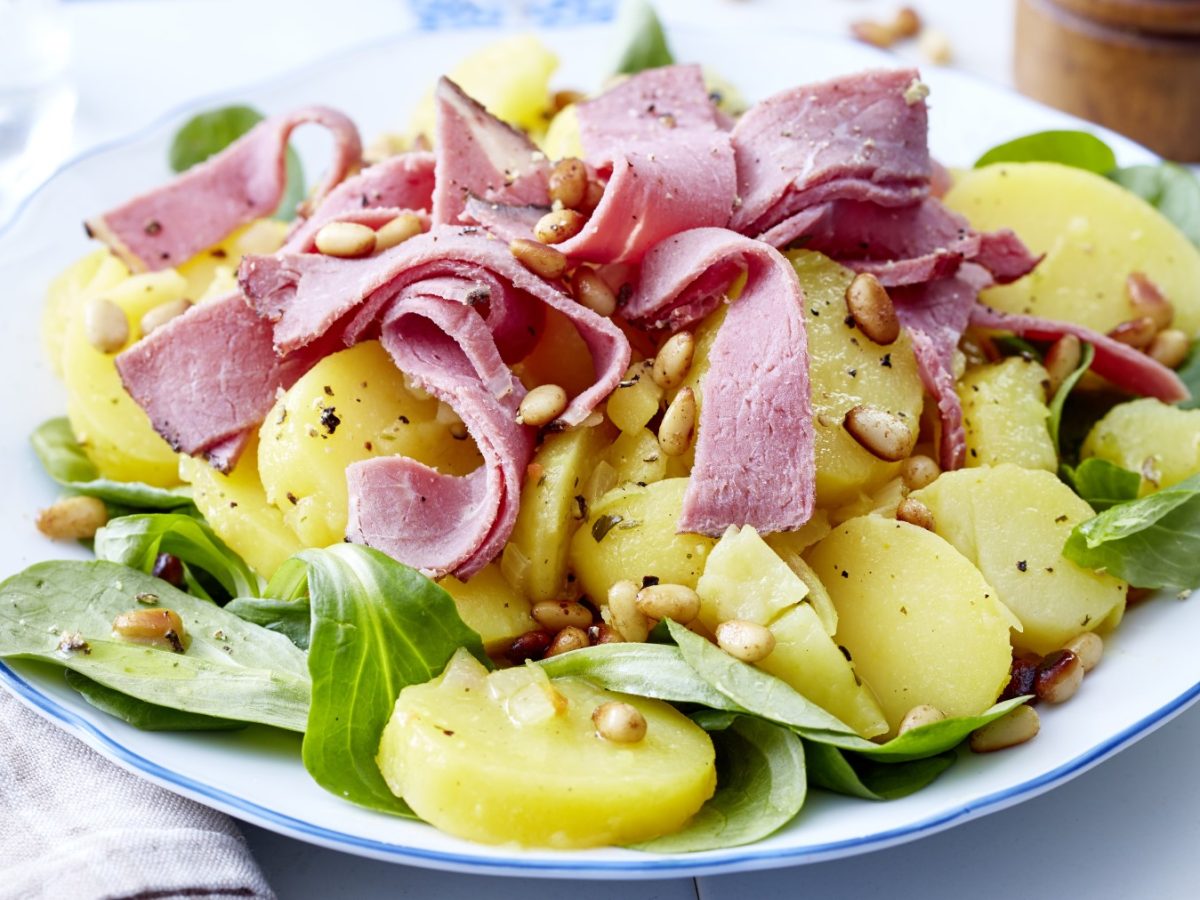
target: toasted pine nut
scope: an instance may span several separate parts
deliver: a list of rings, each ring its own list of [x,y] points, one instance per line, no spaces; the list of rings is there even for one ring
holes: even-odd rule
[[[693,335],[687,331],[681,331],[669,338],[660,349],[654,360],[651,376],[656,383],[665,390],[671,390],[683,383],[690,369],[694,355],[695,343]]]
[[[601,182],[589,179],[583,203],[580,207],[580,211],[589,214],[598,206],[602,198],[605,186]]]
[[[555,249],[537,241],[522,238],[513,240],[510,244],[510,250],[515,258],[529,270],[547,280],[557,279],[563,275],[567,267],[566,257]]]
[[[1064,645],[1064,649],[1074,653],[1078,658],[1084,673],[1090,672],[1100,663],[1103,653],[1103,641],[1101,637],[1093,632],[1083,632],[1070,640]]]
[[[609,318],[615,311],[617,303],[615,294],[605,281],[593,270],[585,266],[580,266],[574,272],[571,281],[572,293],[579,302],[599,315]]]
[[[640,711],[630,704],[617,701],[610,701],[597,706],[593,713],[592,718],[597,734],[606,740],[616,743],[638,743],[644,739],[647,729],[647,723]]]
[[[616,629],[602,622],[588,626],[587,633],[590,645],[598,645],[624,641]]]
[[[105,525],[108,520],[107,508],[103,502],[93,497],[77,496],[62,499],[39,512],[36,521],[37,528],[45,536],[55,540],[80,540],[94,537],[98,529]]]
[[[915,435],[912,429],[899,417],[885,410],[865,405],[852,407],[846,414],[842,427],[865,449],[877,458],[891,462],[903,460],[911,453],[915,442]]]
[[[918,454],[910,457],[903,462],[901,468],[901,477],[904,484],[909,490],[918,490],[929,485],[940,475],[941,471],[937,462],[928,456]]]
[[[856,325],[868,338],[876,343],[885,345],[893,343],[900,335],[900,324],[891,298],[876,276],[870,273],[858,273],[850,283],[845,293],[847,308]]]
[[[1084,669],[1078,657],[1070,650],[1065,649],[1053,652],[1045,657],[1038,668],[1035,680],[1035,692],[1039,700],[1049,703],[1060,703],[1072,698],[1083,681]]]
[[[1005,749],[1028,741],[1035,737],[1040,729],[1040,720],[1036,710],[1026,704],[1016,708],[1004,716],[972,732],[969,741],[970,750],[977,753],[986,753]]]
[[[320,228],[315,237],[315,247],[321,254],[341,258],[356,258],[368,256],[374,251],[376,244],[376,232],[365,225],[349,222],[331,222]]]
[[[590,646],[587,633],[581,628],[574,626],[566,626],[557,632],[545,652],[546,658]]]
[[[953,60],[953,48],[949,38],[944,32],[936,29],[927,28],[922,30],[918,40],[918,50],[923,57],[937,65],[946,65]]]
[[[1177,368],[1187,357],[1190,348],[1190,344],[1187,334],[1183,330],[1169,328],[1158,333],[1154,338],[1147,349],[1147,354],[1161,364],[1172,369]]]
[[[550,384],[537,386],[527,393],[519,405],[516,420],[519,424],[541,427],[547,425],[559,416],[566,408],[568,404],[567,394],[561,386]]]
[[[420,218],[412,213],[402,213],[379,228],[375,234],[375,242],[374,251],[381,252],[398,245],[422,233],[424,229]]]
[[[685,387],[679,391],[668,407],[662,418],[658,433],[658,438],[661,450],[669,456],[679,456],[685,453],[690,446],[696,423],[696,406],[694,393],[690,387]]]
[[[1108,336],[1114,340],[1140,350],[1143,350],[1150,346],[1156,334],[1157,328],[1154,319],[1149,316],[1142,316],[1119,324],[1108,332]]]
[[[567,106],[580,102],[586,99],[586,95],[581,92],[574,90],[566,89],[555,92],[552,97],[552,106],[555,111],[560,111]]]
[[[945,713],[931,705],[923,704],[912,708],[904,716],[898,728],[898,734],[903,734],[910,730],[944,720],[946,717]]]
[[[662,583],[641,588],[636,597],[636,605],[638,610],[647,617],[660,620],[669,618],[685,626],[694,620],[699,613],[700,601],[695,591],[681,584]]]
[[[1063,383],[1079,366],[1082,360],[1082,345],[1078,337],[1072,334],[1067,334],[1055,341],[1047,351],[1044,362],[1050,383],[1047,391],[1051,398],[1056,394]]]
[[[583,162],[577,158],[571,157],[560,160],[551,171],[548,184],[550,200],[561,204],[564,209],[575,210],[581,205],[586,196],[588,179],[587,170]]]
[[[141,318],[139,327],[143,336],[148,335],[170,321],[186,312],[192,305],[186,298],[179,298],[159,305],[147,311]]]
[[[584,216],[572,209],[562,209],[552,211],[541,217],[534,227],[534,235],[537,240],[547,244],[557,244],[567,240],[576,235],[581,231],[586,221]]]
[[[1158,287],[1148,276],[1141,272],[1131,272],[1126,281],[1126,293],[1136,317],[1150,317],[1158,330],[1169,328],[1173,323],[1174,311],[1172,303],[1163,295]]]
[[[569,626],[585,629],[592,624],[593,617],[591,612],[588,608],[577,602],[564,600],[538,602],[533,605],[531,612],[534,619],[543,626],[553,631],[557,632]]]
[[[615,583],[609,589],[607,598],[613,626],[627,642],[645,642],[648,636],[650,627],[648,619],[640,610],[637,604],[638,588],[632,581],[623,580]]]
[[[852,34],[856,39],[879,48],[889,48],[896,42],[898,36],[889,25],[871,20],[859,20],[851,23],[850,29]]]
[[[911,497],[906,497],[897,508],[896,516],[897,520],[917,526],[930,531],[935,531],[935,522],[933,514],[926,505]]]
[[[742,620],[729,620],[718,625],[715,634],[718,646],[728,654],[744,662],[751,663],[760,661],[770,655],[775,648],[776,640],[774,634],[767,628],[754,622]]]
[[[892,32],[899,38],[908,38],[915,37],[920,33],[922,26],[922,21],[917,11],[911,7],[901,7],[897,13],[891,25]]]
[[[129,339],[129,325],[125,312],[114,302],[102,297],[95,297],[87,303],[84,310],[84,333],[89,343],[97,350],[104,353],[113,353],[121,349]]]
[[[520,665],[531,659],[542,659],[552,641],[552,637],[550,633],[544,630],[539,629],[527,632],[514,639],[505,654],[508,661],[514,665]]]
[[[112,628],[114,635],[124,640],[164,647],[178,653],[184,653],[185,630],[180,616],[172,610],[160,607],[136,609],[120,614],[114,619]]]

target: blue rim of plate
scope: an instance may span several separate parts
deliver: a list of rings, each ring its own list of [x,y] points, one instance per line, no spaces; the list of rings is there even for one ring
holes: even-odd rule
[[[430,868],[527,877],[583,876],[614,877],[633,874],[654,877],[698,876],[789,866],[882,849],[940,832],[962,821],[1001,810],[1035,796],[1077,776],[1165,724],[1200,699],[1200,681],[1153,712],[1071,760],[1036,777],[911,824],[864,837],[793,848],[775,848],[759,851],[736,848],[726,852],[712,851],[699,861],[693,855],[649,856],[644,860],[526,860],[430,850],[363,838],[290,816],[175,772],[145,758],[42,691],[0,660],[0,684],[42,717],[61,726],[109,760],[168,789],[239,818],[291,837],[372,858]],[[415,26],[355,45],[250,84],[191,99],[172,108],[136,130],[95,145],[65,160],[15,206],[7,221],[0,222],[0,240],[16,228],[35,199],[64,172],[85,161],[146,138],[199,109],[285,84],[299,71],[316,68],[432,30]],[[1059,113],[1107,140],[1139,146],[1102,126]],[[992,83],[970,73],[958,72],[959,76],[1030,102],[1012,89]],[[818,36],[800,29],[788,28],[799,35]],[[895,60],[892,55],[879,51],[880,60]]]

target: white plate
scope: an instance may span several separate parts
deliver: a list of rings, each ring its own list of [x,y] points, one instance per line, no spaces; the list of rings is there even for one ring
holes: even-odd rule
[[[782,832],[751,846],[684,856],[660,856],[613,849],[569,853],[479,846],[444,835],[429,827],[359,809],[323,791],[306,775],[299,758],[299,737],[256,727],[237,734],[155,734],[138,731],[93,710],[66,686],[57,670],[35,664],[0,665],[0,680],[32,708],[117,763],[180,794],[293,837],[365,856],[448,870],[528,876],[659,877],[721,873],[784,866],[859,853],[916,838],[1032,797],[1080,773],[1168,720],[1192,702],[1200,691],[1200,662],[1187,635],[1200,633],[1200,605],[1162,599],[1132,611],[1081,694],[1063,708],[1044,710],[1043,736],[1019,749],[985,758],[969,755],[931,787],[904,800],[878,804],[815,793],[800,817]],[[0,384],[7,386],[0,449],[9,487],[0,515],[0,573],[10,574],[36,561],[84,551],[47,543],[33,529],[33,513],[57,494],[28,447],[27,436],[39,422],[62,413],[65,396],[40,354],[38,327],[42,294],[49,278],[88,248],[79,221],[169,177],[164,152],[175,127],[191,112],[223,102],[245,101],[270,112],[317,101],[338,106],[356,118],[366,136],[400,124],[434,74],[492,35],[417,33],[357,49],[268,84],[196,104],[123,140],[88,153],[64,167],[26,203],[0,235],[0,254],[7,318],[0,340]],[[857,44],[782,31],[765,32],[675,30],[670,37],[681,59],[699,60],[722,71],[754,99],[794,84],[877,65],[895,64],[890,58]],[[932,145],[937,158],[950,165],[968,165],[986,148],[1013,136],[1045,128],[1081,126],[1077,120],[953,71],[930,70]],[[546,37],[564,59],[559,84],[595,87],[604,73],[607,33],[595,28],[560,30]],[[1152,154],[1126,140],[1094,127],[1113,145],[1124,164],[1152,160]],[[303,134],[299,143],[314,172],[324,147]]]

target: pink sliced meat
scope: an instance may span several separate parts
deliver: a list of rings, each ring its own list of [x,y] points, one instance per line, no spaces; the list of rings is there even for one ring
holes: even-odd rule
[[[638,285],[624,312],[640,325],[681,327],[715,310],[735,276],[744,271],[748,279],[739,297],[732,303],[710,351],[710,367],[704,382],[695,460],[677,530],[719,535],[730,525],[750,525],[763,532],[794,530],[808,522],[815,500],[815,468],[806,335],[803,317],[803,294],[793,267],[779,252],[765,244],[720,228],[701,228],[674,235],[651,250],[644,259]]]
[[[545,156],[524,134],[493,116],[449,79],[444,77],[438,82],[434,95],[436,116],[435,125],[436,183],[433,202],[433,219],[436,224],[458,224],[469,197],[474,196],[490,203],[513,204],[548,204],[548,178],[550,167]]]
[[[384,317],[381,340],[399,368],[426,390],[454,408],[463,421],[483,457],[483,465],[465,477],[449,476],[405,457],[381,457],[355,463],[347,469],[350,512],[347,538],[380,550],[435,577],[451,572],[467,579],[499,554],[511,533],[518,512],[521,481],[533,451],[535,430],[516,424],[516,410],[525,390],[500,360],[485,321],[469,307],[440,297],[420,282],[406,289]],[[509,383],[499,386],[495,382],[502,369]]]
[[[240,226],[274,212],[281,201],[286,183],[286,150],[290,133],[301,124],[316,123],[328,129],[335,139],[332,165],[314,194],[314,202],[320,202],[361,160],[362,146],[356,127],[344,114],[326,107],[314,106],[264,120],[224,150],[165,184],[87,222],[88,232],[105,243],[135,271],[155,271],[179,265],[198,252],[220,241]]]
[[[932,167],[927,146],[927,111],[915,69],[866,72],[787,90],[755,105],[738,122],[731,135],[737,163],[737,189],[740,202],[729,227],[755,237],[812,207],[840,198],[891,206],[909,205],[928,196]]]
[[[1067,334],[1071,334],[1094,347],[1096,355],[1090,369],[1121,389],[1133,394],[1151,397],[1170,403],[1187,399],[1190,395],[1188,388],[1175,372],[1135,349],[1089,329],[1071,323],[1042,319],[1034,316],[1003,313],[981,304],[972,309],[970,319],[972,326],[993,330],[1009,332],[1031,340],[1054,341]]]

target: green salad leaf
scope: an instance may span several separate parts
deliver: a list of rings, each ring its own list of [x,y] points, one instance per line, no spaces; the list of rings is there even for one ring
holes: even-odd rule
[[[144,572],[151,572],[159,553],[169,553],[183,561],[189,569],[199,569],[211,576],[230,597],[254,597],[260,594],[259,579],[240,557],[225,545],[204,520],[177,513],[156,513],[125,516],[111,520],[96,533],[94,548],[97,558],[122,564]],[[188,588],[193,593],[210,599],[210,593],[193,573],[188,572]]]
[[[616,27],[621,36],[618,40],[622,48],[614,69],[615,74],[633,74],[648,69],[670,65],[675,61],[667,43],[663,27],[652,5],[642,0],[625,0],[619,10]]]
[[[245,722],[192,713],[158,705],[134,698],[99,683],[71,669],[66,669],[65,674],[67,683],[74,689],[92,706],[141,730],[150,731],[217,731],[236,730],[246,727]]]
[[[197,114],[187,121],[174,135],[169,151],[169,164],[174,172],[182,172],[218,153],[248,132],[265,117],[257,110],[243,105],[231,105]],[[276,218],[288,221],[294,218],[298,204],[303,201],[305,191],[302,163],[290,145],[287,152],[287,181],[283,197],[275,214]]]
[[[1200,179],[1185,167],[1168,162],[1157,164],[1141,165],[1117,169],[1109,174],[1110,178],[1154,206],[1169,219],[1194,243],[1200,246]]]
[[[814,785],[836,793],[876,801],[896,799],[913,793],[929,785],[956,761],[956,755],[949,751],[933,756],[901,763],[883,763],[850,753],[846,753],[833,746],[806,741],[805,746],[809,780]]]
[[[791,731],[758,718],[741,716],[713,736],[717,754],[718,788],[683,830],[636,845],[636,849],[665,853],[684,853],[739,846],[765,838],[795,818],[804,804],[807,788],[804,748],[800,739]]]
[[[1191,590],[1200,584],[1200,474],[1140,499],[1119,503],[1074,528],[1063,549],[1066,558],[1085,568],[1103,569],[1137,587]]]
[[[1190,396],[1174,404],[1182,409],[1195,409],[1200,408],[1200,340],[1194,340],[1191,344],[1187,356],[1176,372],[1189,390]]]
[[[1020,137],[991,148],[976,161],[975,168],[1003,162],[1052,162],[1083,169],[1099,174],[1107,174],[1116,168],[1117,162],[1112,149],[1103,141],[1091,133],[1075,130],[1049,130]]]
[[[138,482],[121,482],[103,478],[78,442],[67,418],[60,417],[46,421],[31,434],[31,441],[34,451],[45,470],[56,482],[73,493],[95,497],[121,509],[175,509],[189,506],[193,501],[190,487],[161,488]]]
[[[210,602],[175,589],[164,581],[123,565],[101,560],[41,562],[0,583],[0,657],[37,659],[71,669],[108,688],[147,703],[201,715],[265,724],[293,731],[304,731],[308,717],[310,681],[306,656],[286,638],[239,619]],[[183,654],[114,637],[111,627],[116,616],[148,603],[175,611],[184,623],[186,650]]]
[[[428,681],[439,674],[459,647],[465,647],[485,665],[490,665],[479,636],[462,622],[452,597],[431,580],[375,550],[352,544],[342,544],[323,550],[302,551],[297,557],[306,563],[313,624],[307,665],[312,679],[312,700],[303,747],[304,766],[320,785],[336,795],[369,808],[411,817],[412,811],[390,791],[375,761],[382,733],[403,687]]]
[[[913,728],[881,745],[873,745],[860,751],[863,756],[879,762],[899,763],[931,758],[958,745],[974,731],[1005,715],[1013,709],[1027,702],[1031,698],[1024,696],[998,703],[976,716],[963,716],[951,717]]]
[[[1106,460],[1091,457],[1084,460],[1076,467],[1064,467],[1064,474],[1078,495],[1092,506],[1094,510],[1100,512],[1117,505],[1137,498],[1140,490],[1141,476]]]
[[[224,606],[225,610],[248,622],[284,635],[299,648],[306,650],[310,647],[311,609],[307,597],[296,600],[281,600],[270,597],[236,597]]]
[[[1049,407],[1050,416],[1047,424],[1055,451],[1061,453],[1060,442],[1060,432],[1063,413],[1067,399],[1086,371],[1090,368],[1095,356],[1095,348],[1090,344],[1086,343],[1082,345],[1082,352],[1080,364],[1072,373],[1065,378],[1052,399]]]

